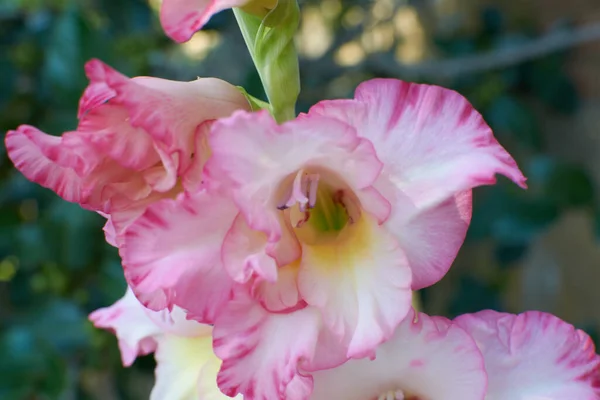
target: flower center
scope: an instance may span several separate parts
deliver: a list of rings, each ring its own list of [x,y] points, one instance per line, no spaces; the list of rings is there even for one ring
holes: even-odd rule
[[[336,238],[341,231],[349,224],[356,222],[361,214],[359,201],[346,186],[333,177],[327,179],[327,173],[310,173],[300,169],[294,178],[277,207],[286,213],[298,238],[305,243],[314,243],[318,239],[319,241]]]

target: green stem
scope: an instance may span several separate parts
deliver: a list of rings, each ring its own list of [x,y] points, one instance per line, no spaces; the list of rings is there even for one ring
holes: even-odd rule
[[[294,43],[294,36],[298,28],[299,10],[296,0],[279,0],[277,6],[273,9],[263,18],[248,13],[241,9],[234,8],[234,13],[244,39],[262,83],[270,104],[270,112],[279,123],[296,118],[295,106],[300,87],[298,59]]]

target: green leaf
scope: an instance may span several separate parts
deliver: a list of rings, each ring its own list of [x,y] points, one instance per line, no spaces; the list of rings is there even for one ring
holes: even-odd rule
[[[236,8],[234,12],[244,38],[260,77],[271,106],[270,110],[275,119],[279,122],[295,118],[295,105],[300,89],[298,58],[294,43],[294,36],[299,26],[299,9],[296,0],[279,0],[277,6],[273,9],[262,19],[257,16]]]

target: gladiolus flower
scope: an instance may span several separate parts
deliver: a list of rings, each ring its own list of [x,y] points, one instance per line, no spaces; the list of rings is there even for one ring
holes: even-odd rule
[[[361,84],[353,100],[323,101],[296,119],[278,126],[266,112],[248,113],[239,111],[213,124],[208,140],[211,154],[204,169],[205,185],[202,191],[155,203],[126,232],[122,254],[126,272],[137,294],[167,293],[164,303],[180,305],[201,322],[214,322],[219,342],[214,347],[229,369],[220,383],[225,392],[277,399],[296,386],[298,360],[309,360],[306,370],[341,361],[335,354],[327,361],[312,357],[326,340],[347,359],[374,355],[375,347],[390,338],[411,307],[411,290],[434,284],[447,272],[466,234],[471,214],[471,188],[495,182],[497,172],[525,187],[525,179],[510,156],[497,142],[482,118],[460,94],[438,87],[377,79]],[[303,340],[287,335],[277,340],[267,333],[284,332],[284,320],[293,327],[302,324]],[[278,348],[259,369],[248,367],[271,347]],[[254,323],[239,322],[228,314],[241,312],[257,316]],[[251,297],[248,305],[229,299],[248,289]],[[227,344],[242,337],[238,348]]]
[[[354,400],[377,399],[394,400],[419,399],[440,400],[452,399],[471,400],[530,400],[597,399],[600,394],[600,359],[589,336],[554,316],[539,312],[528,312],[518,315],[505,314],[488,310],[474,314],[460,316],[453,322],[446,319],[419,314],[415,322],[411,316],[401,323],[391,340],[381,345],[374,360],[351,360],[339,367],[314,373],[314,390],[311,400],[341,399]]]
[[[482,356],[472,338],[461,328],[442,317],[430,317],[421,313],[416,315],[411,311],[408,316],[399,326],[391,339],[378,347],[375,359],[351,360],[336,368],[313,373],[314,391],[310,400],[326,400],[331,399],[360,400],[374,399],[381,400],[483,400],[487,384],[487,379]]]
[[[148,205],[160,199],[174,197],[186,187],[199,185],[202,166],[206,159],[205,135],[212,120],[229,115],[236,109],[249,109],[249,104],[235,87],[221,80],[209,78],[188,82],[179,82],[147,77],[129,79],[97,60],[86,63],[85,69],[90,82],[80,101],[78,130],[64,133],[61,137],[48,135],[31,126],[23,125],[16,130],[7,133],[5,140],[9,156],[17,168],[29,179],[54,191],[65,200],[78,203],[84,208],[96,211],[109,218],[105,229],[108,241],[117,246],[121,234],[132,220],[140,216]]]
[[[176,307],[170,312],[165,311],[157,312],[146,309],[135,297],[129,288],[124,297],[109,307],[97,310],[90,315],[90,319],[96,327],[113,331],[117,336],[124,366],[130,366],[137,357],[155,352],[156,364],[156,381],[150,397],[151,400],[187,400],[206,399],[217,400],[230,398],[221,393],[216,384],[216,376],[221,362],[212,352],[212,327],[186,319],[185,312]]]
[[[278,0],[163,0],[161,5],[160,16],[161,23],[166,34],[174,40],[178,42],[184,42],[190,39],[194,33],[202,28],[214,14],[227,9],[235,7],[240,7],[249,12],[260,16],[265,14],[276,6]]]

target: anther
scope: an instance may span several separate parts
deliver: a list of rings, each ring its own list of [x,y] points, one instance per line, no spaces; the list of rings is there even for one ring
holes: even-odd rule
[[[304,216],[302,220],[301,218],[296,224],[295,227],[298,228],[302,227],[310,218],[310,213],[311,212],[308,211],[304,212]]]

